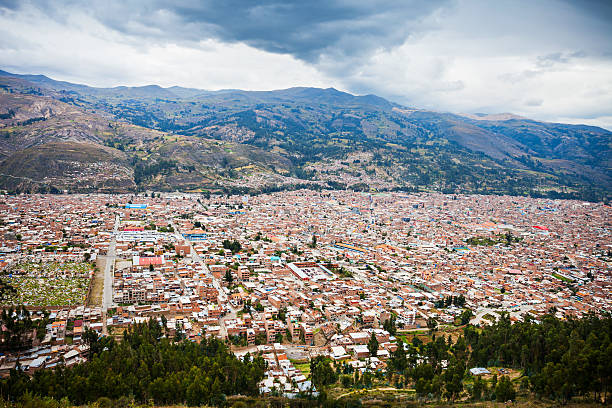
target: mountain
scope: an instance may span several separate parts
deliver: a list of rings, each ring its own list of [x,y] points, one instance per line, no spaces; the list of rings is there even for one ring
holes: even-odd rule
[[[34,93],[22,93],[24,84],[27,92],[35,88],[20,81],[20,92],[0,93],[0,188],[11,191],[32,192],[56,192],[64,190],[76,192],[125,192],[148,188],[171,190],[197,190],[204,186],[217,189],[218,185],[237,186],[264,178],[273,182],[283,183],[292,180],[280,173],[289,171],[290,162],[280,155],[266,152],[256,147],[197,137],[174,135],[114,120],[52,97]],[[243,168],[238,178],[234,174],[237,168]]]
[[[114,163],[122,169],[126,182],[105,185],[107,189],[171,189],[247,192],[304,186],[312,188],[351,188],[357,190],[432,190],[451,192],[514,194],[591,199],[609,199],[612,188],[612,132],[597,127],[540,122],[510,114],[489,115],[444,113],[401,106],[374,95],[357,96],[331,88],[325,89],[300,87],[274,91],[252,91],[232,90],[210,91],[178,87],[164,88],[157,86],[98,88],[58,81],[39,75],[17,75],[0,70],[0,158],[1,187],[11,189],[40,189],[35,182],[19,186],[8,180],[21,170],[13,155],[33,155],[32,147],[53,143],[84,143],[107,148],[103,163]],[[75,186],[59,183],[57,177],[47,185],[59,189],[75,190]],[[99,190],[98,184],[90,184],[89,191]]]

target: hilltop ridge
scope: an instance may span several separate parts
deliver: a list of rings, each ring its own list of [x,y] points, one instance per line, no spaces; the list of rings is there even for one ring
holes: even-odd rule
[[[155,85],[132,87],[97,88],[56,80],[40,75],[19,75],[0,70],[0,153],[4,160],[0,165],[0,172],[14,176],[21,171],[14,160],[7,166],[9,157],[20,151],[56,140],[92,143],[121,151],[126,158],[118,163],[130,181],[119,185],[136,190],[146,188],[246,192],[302,186],[325,188],[461,192],[609,199],[612,183],[611,131],[591,126],[540,122],[510,114],[455,114],[405,107],[374,95],[358,96],[332,88],[297,87],[271,91],[220,90],[210,91],[175,86],[166,88]],[[24,185],[2,179],[2,189],[40,189],[38,182]],[[47,189],[66,189],[59,176]],[[149,169],[146,179],[138,177],[140,167]]]

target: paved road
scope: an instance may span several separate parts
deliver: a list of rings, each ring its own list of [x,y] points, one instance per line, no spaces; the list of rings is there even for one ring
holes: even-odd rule
[[[220,334],[221,334],[223,338],[227,338],[228,334],[225,325],[225,321],[228,320],[236,319],[237,315],[236,314],[237,310],[235,309],[228,303],[227,305],[230,309],[230,313],[227,314],[219,319],[220,330]]]
[[[116,235],[119,225],[119,216],[116,215],[113,234],[106,257],[104,276],[104,283],[102,307],[104,314],[108,309],[113,307],[112,299],[113,295],[112,290],[113,279],[116,251]]]

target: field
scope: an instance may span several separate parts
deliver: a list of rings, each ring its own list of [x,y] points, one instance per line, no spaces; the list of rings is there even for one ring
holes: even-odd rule
[[[573,282],[572,279],[570,279],[566,277],[560,275],[556,273],[552,273],[551,275],[556,278],[563,281],[564,282],[571,283]]]
[[[32,306],[51,306],[76,305],[85,303],[85,299],[90,279],[89,275],[93,268],[91,264],[70,262],[64,263],[52,262],[54,263],[30,263],[20,264],[11,270],[5,280],[16,289],[16,293],[8,293],[1,303],[14,305],[21,304]]]
[[[296,369],[300,371],[308,378],[310,374],[310,364],[309,362],[301,363],[294,362],[293,364]]]

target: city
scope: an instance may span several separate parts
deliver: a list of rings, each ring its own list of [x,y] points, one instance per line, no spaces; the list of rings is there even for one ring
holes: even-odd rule
[[[593,408],[611,405],[612,393],[612,2],[564,0],[413,0],[391,1],[325,0],[140,1],[0,0],[0,408],[560,408]]]
[[[610,206],[598,203],[501,196],[384,193],[320,192],[300,190],[255,196],[230,196],[152,192],[135,195],[5,195],[0,198],[2,282],[15,289],[6,292],[4,302],[32,309],[34,321],[45,318],[45,327],[28,349],[0,356],[0,375],[6,376],[18,365],[28,372],[86,361],[89,348],[83,336],[87,330],[118,338],[132,325],[152,320],[166,326],[166,337],[196,342],[213,337],[229,343],[236,356],[261,354],[268,367],[259,387],[261,394],[297,395],[312,388],[307,361],[322,355],[362,371],[385,371],[390,355],[407,340],[432,330],[493,323],[506,311],[514,322],[530,317],[536,320],[551,311],[561,320],[612,311],[612,250]],[[373,335],[379,347],[373,353],[367,346]]]

